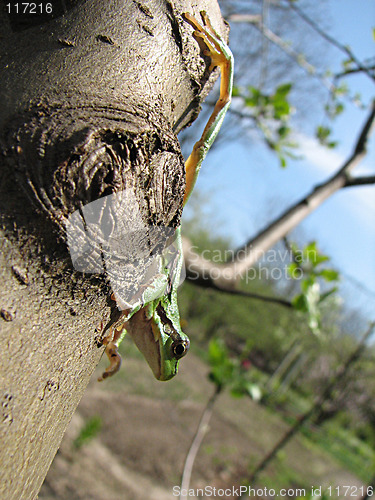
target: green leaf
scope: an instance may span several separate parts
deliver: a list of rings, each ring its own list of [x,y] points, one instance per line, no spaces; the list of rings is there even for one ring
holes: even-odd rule
[[[251,97],[246,97],[244,100],[245,106],[249,107],[253,107],[257,106],[257,101],[255,100]]]
[[[285,156],[284,156],[280,154],[278,154],[278,157],[280,162],[280,166],[283,168],[285,168],[287,166],[287,162]]]
[[[288,274],[293,277],[297,276],[296,275],[296,272],[300,270],[301,269],[299,265],[295,262],[292,262],[287,268]]]
[[[255,87],[251,86],[248,86],[248,90],[249,94],[245,99],[245,104],[250,107],[258,106],[260,103],[262,97],[263,97],[260,91],[260,90]]]
[[[280,138],[281,139],[282,139],[286,138],[289,134],[291,130],[288,126],[284,125],[283,125],[278,128],[277,132]]]
[[[324,280],[329,281],[335,281],[339,280],[339,273],[336,271],[332,269],[324,269],[320,271],[319,271],[318,275],[322,277]]]
[[[299,294],[292,299],[292,304],[295,309],[302,312],[307,312],[308,310],[306,299],[304,294]]]
[[[232,93],[232,97],[236,97],[241,95],[239,88],[240,87],[234,86],[233,85]]]
[[[337,103],[335,109],[335,114],[336,116],[340,114],[344,111],[344,105],[341,103]]]
[[[319,303],[323,302],[324,300],[333,294],[337,292],[338,288],[339,287],[333,287],[333,288],[323,294],[321,294],[319,301]]]
[[[288,102],[284,100],[280,99],[278,99],[274,101],[274,118],[276,119],[280,119],[289,115],[290,111],[290,106]]]
[[[224,386],[228,384],[233,380],[235,365],[229,357],[228,352],[223,342],[219,339],[214,339],[209,343],[208,352],[208,358],[211,369],[209,376],[210,380],[220,387]]]
[[[295,243],[291,243],[290,245],[293,253],[293,257],[296,263],[298,264],[302,264],[303,262],[303,252],[299,249]]]
[[[292,83],[287,83],[281,85],[276,88],[275,96],[286,97],[290,91],[292,87]]]
[[[223,363],[227,358],[227,352],[225,347],[222,341],[219,341],[218,339],[214,339],[209,343],[208,352],[208,359],[211,366],[219,365]]]
[[[328,137],[331,133],[331,129],[327,127],[319,126],[318,126],[316,130],[316,136],[321,143],[325,142]]]
[[[307,294],[309,289],[316,283],[316,278],[313,274],[309,274],[309,276],[302,281],[301,284],[301,289],[303,294]]]
[[[309,243],[303,248],[302,253],[303,262],[309,262],[313,264],[316,262],[316,257],[318,253],[318,251],[315,240]]]
[[[320,264],[329,260],[329,257],[320,253],[318,249],[315,241],[314,241],[305,246],[303,250],[303,258],[304,262],[309,262],[315,267],[319,264]]]
[[[335,88],[333,93],[335,97],[340,96],[347,95],[349,91],[349,89],[348,85],[344,82],[341,82],[343,83]]]

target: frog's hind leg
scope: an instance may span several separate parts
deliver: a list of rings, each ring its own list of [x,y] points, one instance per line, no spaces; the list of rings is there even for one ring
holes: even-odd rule
[[[110,334],[103,339],[103,344],[107,346],[105,352],[109,360],[110,364],[103,373],[98,379],[99,382],[113,375],[119,371],[121,364],[122,360],[120,355],[118,352],[118,347],[121,342],[126,334],[126,330],[124,324],[120,327],[113,329],[113,334],[114,335]]]
[[[210,70],[217,66],[221,69],[221,73],[220,96],[210,117],[207,123],[200,139],[194,146],[193,150],[185,164],[186,180],[186,185],[184,199],[184,204],[186,203],[193,189],[202,163],[207,153],[214,141],[219,131],[225,115],[230,105],[233,85],[233,56],[228,46],[212,26],[210,21],[206,13],[202,10],[201,15],[204,22],[204,27],[189,13],[184,14],[185,18],[195,29],[193,35],[203,50],[204,54],[211,58]]]

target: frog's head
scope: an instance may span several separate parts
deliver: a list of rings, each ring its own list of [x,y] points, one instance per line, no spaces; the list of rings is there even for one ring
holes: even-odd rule
[[[174,377],[177,373],[179,360],[188,352],[190,343],[189,338],[181,330],[177,301],[170,300],[170,296],[161,299],[153,309],[153,313],[148,317],[144,310],[141,310],[129,320],[131,324],[128,330],[133,340],[146,359],[156,379],[162,381],[166,381]]]

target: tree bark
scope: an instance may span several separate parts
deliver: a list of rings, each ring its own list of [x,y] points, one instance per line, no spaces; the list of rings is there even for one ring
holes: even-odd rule
[[[72,0],[64,2],[65,12],[46,22],[38,21],[32,26],[15,25],[3,10],[0,15],[2,104],[0,116],[1,174],[0,180],[1,234],[1,274],[0,307],[1,312],[0,395],[1,400],[0,429],[0,498],[35,499],[65,430],[103,351],[98,348],[99,324],[114,316],[116,308],[109,299],[110,285],[105,275],[84,274],[74,270],[66,244],[66,222],[74,211],[99,198],[129,188],[134,194],[135,211],[145,224],[177,227],[180,220],[184,190],[184,163],[175,134],[196,118],[200,101],[208,92],[217,74],[209,76],[209,61],[202,59],[198,45],[191,35],[193,29],[181,18],[184,11],[200,17],[195,3],[187,0],[169,1]],[[215,28],[223,34],[227,31],[215,1],[201,0],[198,7],[207,11]]]

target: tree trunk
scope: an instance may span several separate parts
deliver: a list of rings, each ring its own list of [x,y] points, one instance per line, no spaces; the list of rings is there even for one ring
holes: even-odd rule
[[[98,345],[100,323],[117,314],[110,298],[110,285],[105,275],[81,273],[74,270],[66,244],[66,225],[70,215],[96,199],[127,189],[134,194],[134,213],[147,225],[176,227],[180,220],[185,181],[183,160],[175,134],[195,119],[200,101],[210,89],[217,73],[209,78],[209,61],[202,59],[198,45],[191,36],[192,28],[181,18],[184,11],[200,17],[195,2],[188,1],[72,0],[53,4],[55,18],[8,16],[6,10],[0,13],[2,105],[0,113],[1,176],[0,180],[1,232],[1,280],[0,303],[1,315],[0,392],[2,416],[0,420],[0,498],[35,499],[67,426],[103,351]],[[211,0],[201,0],[198,8],[207,10],[213,24],[221,34],[226,32],[217,4]]]

